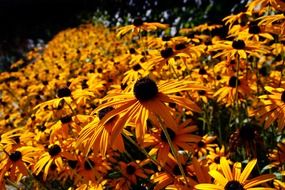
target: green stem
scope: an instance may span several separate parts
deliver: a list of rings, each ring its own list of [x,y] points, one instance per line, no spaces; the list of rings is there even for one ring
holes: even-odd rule
[[[240,121],[241,123],[239,116],[239,110],[238,95],[238,89],[239,75],[240,63],[239,56],[237,56],[237,69],[236,73],[237,71],[237,76],[236,76],[237,78],[235,86],[236,85],[235,101],[235,114],[236,114],[235,118],[236,118],[237,116],[238,120],[238,124],[236,120],[237,119],[235,119],[235,123],[236,129],[239,123],[240,125]]]
[[[139,146],[134,140],[124,133],[122,131],[123,136],[131,143],[137,148],[154,164],[162,168],[166,171],[173,176],[172,173],[165,168],[155,159],[147,153],[145,149]]]
[[[72,112],[72,113],[75,117],[76,113],[70,104],[64,99],[62,100],[65,102]]]
[[[177,155],[178,152],[176,151],[171,139],[168,132],[167,131],[167,130],[162,124],[161,118],[158,115],[157,117],[159,120],[161,129],[162,129],[165,135],[167,140],[172,153],[173,153],[175,160],[176,158],[177,164],[182,175],[187,185],[188,186],[189,186],[187,178],[181,163],[178,157],[178,153]]]

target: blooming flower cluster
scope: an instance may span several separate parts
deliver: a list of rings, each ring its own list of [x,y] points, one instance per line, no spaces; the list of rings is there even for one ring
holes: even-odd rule
[[[168,25],[155,22],[146,22],[139,18],[134,19],[133,24],[118,28],[106,28],[101,25],[86,24],[76,28],[64,30],[58,34],[42,49],[35,49],[27,54],[26,59],[20,60],[12,65],[12,72],[2,72],[0,76],[0,189],[4,189],[9,185],[24,189],[99,189],[127,189],[236,190],[257,190],[284,189],[285,140],[283,131],[285,127],[285,82],[283,69],[285,65],[285,3],[281,0],[252,0],[247,4],[246,11],[224,18],[225,26],[204,24],[190,28],[181,29],[180,35],[174,36],[167,35]]]

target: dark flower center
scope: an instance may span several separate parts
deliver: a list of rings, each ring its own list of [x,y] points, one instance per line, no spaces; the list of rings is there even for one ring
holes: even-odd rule
[[[171,141],[173,141],[176,135],[176,134],[172,129],[168,128],[166,129],[168,134],[169,134]],[[161,140],[164,142],[168,142],[165,134],[162,130],[161,132]]]
[[[42,125],[38,125],[37,128],[38,130],[42,132],[46,130],[46,127]]]
[[[199,73],[200,75],[204,75],[207,74],[206,70],[204,68],[200,68]]]
[[[137,27],[144,25],[143,24],[143,20],[139,17],[137,18],[135,18],[133,22],[133,25]]]
[[[142,63],[146,62],[147,59],[144,57],[143,56],[140,60],[141,64]]]
[[[75,169],[77,165],[78,161],[76,160],[68,160],[67,162],[70,168]]]
[[[199,148],[202,148],[206,145],[205,142],[201,141],[200,140],[197,144]]]
[[[171,38],[171,36],[163,36],[162,39],[164,41],[169,41]]]
[[[103,71],[103,69],[101,68],[97,68],[97,72],[100,73],[104,72]]]
[[[42,80],[42,84],[46,86],[47,84],[48,86],[48,81],[44,80],[43,82]]]
[[[162,49],[160,53],[162,57],[166,59],[170,57],[174,54],[173,49],[169,47],[170,48],[167,48],[163,50]]]
[[[87,81],[89,80],[85,79],[81,82],[81,85],[82,89],[85,89],[89,87],[87,83]]]
[[[187,34],[187,37],[190,38],[194,38],[195,37],[195,33],[191,32]]]
[[[6,120],[10,118],[10,115],[8,114],[6,115],[5,115],[4,119]]]
[[[111,111],[115,109],[112,107],[107,107],[102,109],[101,109],[98,114],[100,120],[102,120],[105,115]]]
[[[89,159],[85,161],[84,164],[84,168],[87,170],[91,170],[95,165],[95,163],[91,160]]]
[[[41,100],[41,96],[38,94],[35,96],[36,100]]]
[[[281,100],[285,103],[285,91],[283,91],[281,96]]]
[[[218,156],[214,158],[214,161],[216,164],[220,164],[220,156]]]
[[[9,159],[14,162],[15,162],[21,159],[22,157],[22,155],[20,151],[16,151],[14,152],[9,155]]]
[[[134,166],[130,165],[129,164],[126,168],[126,170],[127,174],[132,175],[135,173],[136,169]]]
[[[239,131],[239,135],[241,139],[241,140],[245,141],[249,141],[254,140],[255,135],[255,131],[254,128],[247,125],[245,125],[241,127]]]
[[[137,70],[141,69],[141,65],[139,64],[134,65],[132,68],[134,71],[139,71]]]
[[[234,40],[232,43],[232,47],[235,49],[244,49],[245,48],[245,44],[243,40]]]
[[[260,29],[259,26],[254,24],[255,25],[250,25],[249,28],[249,33],[252,34],[259,34],[260,33]]]
[[[57,94],[57,95],[59,98],[66,97],[70,96],[71,94],[71,92],[69,88],[66,87],[58,89]]]
[[[240,182],[233,180],[231,181],[229,181],[224,188],[224,190],[244,190],[243,185],[242,187],[242,183],[241,185]]]
[[[60,120],[63,124],[68,123],[72,121],[72,116],[66,116],[61,118],[60,119]]]
[[[140,79],[135,83],[134,88],[134,94],[137,100],[142,101],[147,101],[153,99],[158,93],[158,88],[155,82],[151,79],[147,77],[145,77]]]
[[[149,55],[149,52],[148,51],[144,51],[140,53],[142,54],[141,55],[145,56]]]
[[[180,43],[180,44],[175,45],[175,49],[177,50],[181,50],[186,48],[186,45],[184,43]]]
[[[216,79],[219,80],[221,80],[223,78],[219,75],[217,75]]]
[[[61,150],[60,146],[55,144],[56,145],[52,145],[48,150],[48,153],[51,154],[49,155],[53,157],[57,155],[61,152]]]
[[[130,54],[135,54],[136,52],[137,51],[133,48],[130,48],[129,51]]]
[[[233,88],[237,87],[236,86],[236,85],[239,86],[240,85],[240,81],[236,76],[232,76],[229,81],[229,86]]]
[[[205,95],[206,93],[206,91],[204,90],[198,90],[198,94],[201,95]]]

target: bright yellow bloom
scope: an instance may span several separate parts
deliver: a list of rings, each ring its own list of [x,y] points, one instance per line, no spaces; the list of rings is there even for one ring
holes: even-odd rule
[[[219,171],[213,170],[209,171],[209,173],[215,180],[215,184],[199,184],[195,186],[196,189],[201,190],[235,190],[256,190],[260,189],[265,190],[272,190],[275,188],[258,187],[254,187],[256,186],[272,180],[276,177],[272,174],[265,174],[254,178],[249,180],[247,179],[249,176],[257,161],[256,159],[249,161],[247,165],[244,169],[245,170],[241,171],[241,163],[237,162],[234,165],[232,171],[231,170],[229,165],[228,162],[224,156],[222,159],[221,157],[221,165],[222,173],[218,172]]]

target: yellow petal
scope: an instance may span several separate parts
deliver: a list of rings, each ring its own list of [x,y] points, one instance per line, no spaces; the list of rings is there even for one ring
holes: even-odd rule
[[[257,160],[255,159],[254,159],[250,161],[245,168],[241,174],[239,181],[239,182],[243,184],[250,174],[252,170],[256,164]]]

